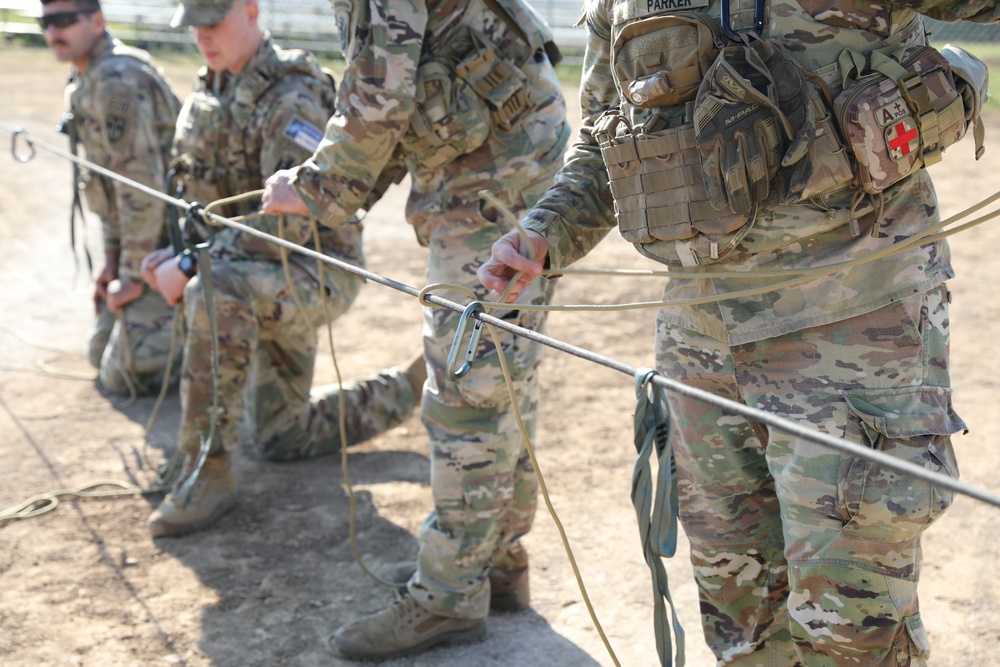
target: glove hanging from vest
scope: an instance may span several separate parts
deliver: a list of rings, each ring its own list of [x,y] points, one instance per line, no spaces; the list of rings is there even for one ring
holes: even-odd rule
[[[725,47],[705,75],[695,99],[694,126],[709,202],[715,208],[746,216],[756,204],[780,197],[781,202],[796,201],[812,170],[810,152],[815,136],[816,121],[810,98],[816,94],[800,67],[786,55],[780,46],[767,40],[748,40],[744,43]]]

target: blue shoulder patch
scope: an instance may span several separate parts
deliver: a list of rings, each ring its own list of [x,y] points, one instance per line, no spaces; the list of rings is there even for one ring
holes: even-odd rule
[[[289,121],[283,131],[283,136],[297,145],[312,153],[315,151],[324,135],[319,129],[297,116],[293,116]]]

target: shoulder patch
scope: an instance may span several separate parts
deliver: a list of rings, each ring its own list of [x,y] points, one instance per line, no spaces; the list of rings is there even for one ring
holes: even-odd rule
[[[296,115],[291,118],[284,129],[282,134],[286,139],[299,146],[311,153],[314,153],[324,135],[322,131],[317,128],[300,117]]]
[[[133,104],[130,99],[113,96],[108,98],[106,110],[107,114],[105,120],[105,132],[108,143],[117,144],[129,135],[133,116]]]

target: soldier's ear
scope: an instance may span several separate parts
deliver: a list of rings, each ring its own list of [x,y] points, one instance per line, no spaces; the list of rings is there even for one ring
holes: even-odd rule
[[[97,11],[92,14],[90,18],[95,31],[102,35],[106,28],[106,19],[102,11]]]
[[[259,13],[260,11],[258,2],[255,0],[248,0],[245,4],[245,10],[247,13],[247,17],[254,23],[256,23],[259,17]]]

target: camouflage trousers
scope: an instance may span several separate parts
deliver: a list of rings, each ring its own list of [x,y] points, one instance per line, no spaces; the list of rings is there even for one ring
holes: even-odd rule
[[[331,454],[340,451],[338,384],[311,389],[317,346],[317,328],[326,324],[326,312],[333,320],[343,314],[357,297],[363,280],[355,275],[331,268],[325,272],[328,291],[325,309],[315,280],[294,263],[290,266],[298,300],[305,311],[299,309],[280,263],[263,261],[217,261],[211,266],[212,288],[218,335],[218,364],[219,368],[217,437],[212,440],[210,456],[233,451],[242,441],[259,459],[290,460]],[[201,277],[188,283],[184,298],[187,327],[184,364],[180,389],[182,411],[179,447],[189,456],[195,456],[210,431],[213,397],[211,337]],[[418,398],[402,370],[393,368],[365,380],[343,383],[348,445],[360,442],[403,422],[414,409]]]
[[[434,509],[421,528],[419,540],[418,570],[408,589],[424,607],[443,615],[466,618],[482,618],[488,615],[490,591],[487,573],[492,563],[503,559],[510,546],[531,529],[537,503],[537,479],[517,423],[495,345],[488,331],[484,330],[470,371],[459,381],[448,375],[446,361],[460,315],[446,309],[427,308],[424,319],[424,352],[430,372],[421,401],[421,417],[429,435]],[[501,235],[501,228],[483,216],[477,205],[454,209],[430,225],[428,284],[443,282],[463,285],[485,299],[485,291],[476,278],[476,269],[490,257],[491,244]],[[511,374],[519,406],[529,436],[534,440],[538,399],[538,367],[544,346],[498,330],[500,345]],[[492,313],[512,323],[540,332],[545,329],[545,312],[511,310]],[[522,303],[548,303],[552,294],[551,282],[541,278],[520,296]],[[497,193],[519,215],[527,208],[522,194]],[[472,328],[471,323],[460,348],[459,361],[463,358]],[[460,302],[466,299],[465,295],[441,294]]]
[[[94,318],[88,342],[88,357],[92,365],[98,368],[100,381],[107,390],[118,395],[148,395],[160,391],[169,357],[174,311],[157,291],[146,289],[140,298],[128,304],[116,315],[107,310],[102,303],[101,312]],[[172,365],[172,381],[176,380],[180,367],[182,340],[178,336]]]
[[[918,607],[917,588],[921,559],[920,534],[950,506],[953,494],[894,471],[725,412],[691,398],[668,392],[679,478],[680,519],[691,544],[691,559],[699,589],[705,638],[721,665],[746,666],[925,665],[930,647]],[[667,376],[712,393],[811,426],[821,432],[867,446],[952,477],[959,475],[949,436],[966,427],[952,409],[948,361],[948,292],[943,286],[855,318],[735,347],[659,321],[657,332],[657,364]]]

